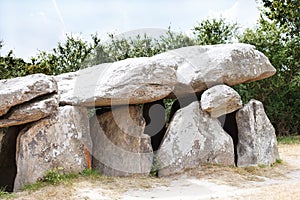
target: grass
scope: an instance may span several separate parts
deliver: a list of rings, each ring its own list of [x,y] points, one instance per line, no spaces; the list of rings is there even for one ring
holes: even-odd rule
[[[278,144],[300,144],[300,135],[296,134],[298,135],[295,134],[294,135],[286,136],[281,136],[277,138]]]
[[[15,194],[14,193],[10,193],[5,191],[5,188],[0,188],[0,199],[10,199],[14,198]]]
[[[275,167],[281,164],[283,164],[283,160],[281,159],[276,159],[276,162],[272,164],[271,163],[271,167]]]
[[[153,161],[150,172],[150,176],[154,177],[158,177],[158,171],[161,167],[160,162],[159,164],[158,158],[156,154],[154,154],[153,159]]]
[[[71,182],[74,178],[75,179],[79,177],[79,174],[77,173],[65,173],[63,168],[62,167],[58,167],[47,171],[45,175],[36,182],[37,183],[30,184],[23,186],[22,190],[24,191],[26,190],[31,191],[35,191],[39,189],[48,185],[57,185],[61,183],[62,183],[66,184]],[[91,170],[84,170],[81,175],[84,176],[90,175],[93,173],[89,171]]]
[[[95,178],[99,178],[101,176],[100,173],[92,169],[86,169],[84,170],[79,174],[84,177]]]

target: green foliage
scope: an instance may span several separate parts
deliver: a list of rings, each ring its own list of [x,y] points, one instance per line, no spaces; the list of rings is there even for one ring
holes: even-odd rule
[[[58,47],[54,48],[52,52],[48,53],[43,51],[38,54],[36,61],[40,67],[50,69],[50,74],[55,75],[67,72],[73,72],[79,70],[83,65],[86,60],[91,54],[94,49],[100,41],[96,36],[92,36],[93,40],[93,44],[90,44],[86,41],[84,41],[79,38],[75,38],[71,36],[67,36],[67,39],[65,43],[58,43]]]
[[[86,177],[95,177],[96,178],[101,176],[99,172],[98,172],[93,169],[86,169],[80,173],[81,176]]]
[[[154,177],[158,177],[158,171],[161,167],[161,165],[158,160],[158,158],[156,154],[154,154],[153,158],[153,162],[151,167],[150,176]]]
[[[175,99],[164,99],[164,103],[166,110],[166,122],[167,124],[166,124],[168,127],[168,124],[171,120],[170,118],[171,110],[172,106],[175,101]]]
[[[165,35],[162,35],[159,40],[156,40],[156,45],[158,50],[159,48],[159,52],[158,53],[166,52],[166,51],[175,49],[183,47],[191,46],[196,45],[196,41],[194,39],[187,36],[182,33],[176,33],[172,32],[170,27],[168,27],[168,30]]]
[[[28,63],[24,61],[24,60],[20,58],[16,58],[13,53],[13,51],[9,51],[9,52],[6,56],[2,57],[0,55],[0,79],[5,79],[17,77],[26,76],[26,75],[38,73],[51,74],[51,73],[50,69],[43,66],[36,65],[32,63]]]
[[[110,40],[111,40],[109,44],[107,45],[106,50],[109,59],[110,57],[111,61],[114,61],[123,60],[127,58],[142,57],[148,57],[154,55],[158,52],[158,50],[154,45],[153,39],[148,37],[146,34],[142,36],[138,35],[134,38],[116,38],[113,34],[109,34]]]
[[[261,168],[267,168],[269,166],[264,164],[259,164],[258,167]]]
[[[220,18],[222,19],[213,19],[211,20],[209,19],[201,21],[198,25],[194,27],[194,33],[197,38],[197,44],[202,45],[209,45],[218,44],[231,43],[237,36],[238,27],[236,23],[231,24],[226,22],[225,19]]]
[[[5,195],[9,193],[5,191],[5,186],[4,188],[0,188],[0,197]]]
[[[300,106],[299,108],[300,100],[299,79],[300,50],[299,44],[300,40],[296,37],[292,38],[288,37],[286,33],[287,33],[291,30],[287,27],[283,26],[278,26],[275,22],[271,22],[261,17],[258,27],[255,30],[247,29],[240,38],[240,42],[248,43],[254,45],[257,49],[265,54],[276,69],[277,71],[276,75],[270,78],[255,82],[241,85],[235,87],[239,92],[243,98],[243,102],[248,102],[252,98],[258,99],[264,103],[265,109],[276,130],[278,135],[288,135],[295,132],[299,132],[300,128]]]
[[[10,193],[5,191],[5,188],[0,188],[0,199],[12,199],[16,196],[15,195],[14,193]]]
[[[298,0],[262,0],[264,6],[263,13],[266,16],[270,19],[273,20],[279,24],[283,26],[289,27],[292,30],[287,34],[293,35],[300,36],[300,1]]]
[[[65,173],[64,169],[61,167],[56,167],[58,168],[51,169],[47,171],[46,171],[45,175],[41,178],[35,183],[26,185],[23,186],[22,190],[36,191],[37,190],[48,185],[57,185],[61,183],[68,183],[72,180],[77,178],[80,176],[76,173]],[[89,173],[88,172],[87,170],[86,172],[82,172],[85,174]]]
[[[63,168],[61,167],[56,167],[58,168],[51,169],[47,171],[45,176],[38,181],[42,182],[46,182],[44,183],[55,185],[59,183],[64,182],[68,180],[73,179],[78,177],[78,174],[72,173],[65,173]]]
[[[110,41],[106,45],[98,43],[93,54],[87,63],[91,63],[88,65],[95,65],[97,64],[113,62],[129,58],[142,57],[150,57],[157,54],[170,50],[182,47],[194,45],[195,43],[192,39],[181,33],[174,33],[169,27],[168,31],[158,39],[152,38],[146,34],[142,35],[138,35],[135,37],[123,38],[125,37],[118,37],[113,34],[109,34]]]

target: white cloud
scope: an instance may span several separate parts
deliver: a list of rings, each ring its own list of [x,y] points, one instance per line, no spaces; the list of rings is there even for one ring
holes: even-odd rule
[[[234,21],[237,19],[238,8],[239,6],[239,1],[236,1],[233,6],[228,9],[221,11],[219,11],[209,10],[209,18],[226,18],[227,20]]]
[[[259,17],[259,11],[257,7],[256,3],[254,0],[248,1],[250,0],[237,0],[230,8],[223,10],[209,10],[209,17],[212,18],[224,18],[229,21],[232,22],[236,22],[242,26],[243,28],[247,27],[252,26],[256,23]]]

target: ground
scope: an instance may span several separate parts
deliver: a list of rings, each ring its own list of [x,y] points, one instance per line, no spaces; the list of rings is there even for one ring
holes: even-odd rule
[[[30,199],[121,199],[126,199],[130,200],[139,199],[162,199],[166,200],[173,199],[236,199],[285,199],[300,200],[300,144],[292,145],[279,145],[279,152],[283,163],[278,163],[271,167],[262,166],[256,167],[239,168],[231,167],[224,167],[212,165],[203,166],[201,169],[188,170],[183,174],[165,178],[138,177],[124,178],[99,177],[97,178],[93,177],[87,178],[81,177],[70,182],[61,184],[56,186],[47,186],[35,191],[25,191],[8,196],[8,197],[21,200]]]

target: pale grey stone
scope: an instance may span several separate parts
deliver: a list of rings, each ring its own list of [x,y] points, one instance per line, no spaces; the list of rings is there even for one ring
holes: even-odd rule
[[[183,96],[189,93],[200,92],[211,86],[219,84],[225,84],[231,86],[246,82],[250,82],[263,79],[273,75],[277,72],[266,56],[262,53],[255,49],[255,47],[251,45],[240,43],[233,44],[225,44],[201,46],[193,46],[180,48],[154,56],[160,59],[162,58],[168,60],[174,60],[178,63],[177,76],[177,83],[172,96]]]
[[[228,86],[224,85],[218,85],[210,88],[205,91],[201,96],[201,106],[202,110],[203,110],[210,113],[211,117],[216,118],[217,118],[223,115],[233,112],[242,107],[242,101],[240,96],[235,90]]]
[[[90,122],[91,126],[91,136],[93,143],[93,168],[102,174],[112,176],[127,176],[135,174],[136,175],[148,175],[151,169],[153,157],[153,151],[151,145],[150,137],[144,133],[145,126],[145,122],[142,116],[139,106],[123,106],[121,107],[114,107],[113,109],[93,117]]]
[[[223,130],[218,120],[210,117],[207,113],[203,112],[200,108],[199,102],[196,101],[176,112],[170,124],[163,141],[157,153],[158,163],[160,167],[158,172],[159,176],[167,176],[176,173],[181,172],[185,169],[194,168],[207,163],[226,165],[234,165],[234,150],[232,138]]]
[[[91,147],[91,143],[89,135],[89,121],[86,108],[84,108],[69,106],[59,107],[58,114],[41,120],[23,129],[20,133],[17,140],[17,150],[16,155],[17,169],[17,173],[14,185],[14,191],[18,191],[26,184],[30,184],[36,182],[38,179],[43,177],[48,170],[60,167],[67,173],[74,172],[80,172],[87,168],[89,159],[87,156],[86,151],[90,151]]]
[[[53,93],[57,91],[57,85],[53,78],[49,76],[41,74],[34,74],[23,77],[15,78],[12,79],[0,80],[0,116],[1,116],[7,113],[11,107],[21,104],[35,98],[46,94]]]
[[[238,128],[238,135],[237,152],[238,156],[237,165],[241,167],[246,166],[269,165],[275,162],[279,157],[275,132],[275,130],[268,118],[264,110],[262,103],[256,100],[250,100],[250,102],[237,112],[236,117],[237,124]]]
[[[182,97],[197,92],[202,92],[207,88],[217,84],[236,85],[241,83],[254,81],[266,78],[273,75],[277,72],[265,55],[255,49],[255,47],[247,44],[238,43],[236,44],[229,44],[186,47],[170,51],[148,58],[132,58],[112,63],[106,63],[70,73],[64,74],[54,77],[57,81],[61,98],[60,103],[64,104],[94,106],[118,105],[127,104],[136,104],[152,102],[167,97]]]
[[[167,96],[173,91],[176,80],[176,73],[177,63],[172,60],[147,58],[145,56],[140,58],[131,58],[111,63],[102,64],[70,73],[64,74],[54,77],[58,84],[59,93],[61,97],[59,102],[62,104],[66,104],[88,106],[99,106],[129,104],[137,104],[150,102],[162,99]]]
[[[18,106],[13,107],[7,114],[1,117],[0,118],[0,128],[3,127],[7,127],[11,126],[20,125],[36,121],[49,116],[52,114],[56,114],[59,105],[58,104],[58,96],[56,95],[51,95],[44,98],[24,103]]]

